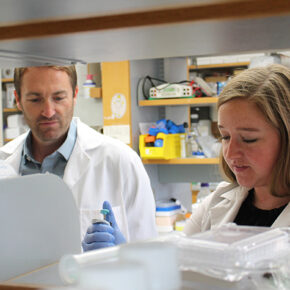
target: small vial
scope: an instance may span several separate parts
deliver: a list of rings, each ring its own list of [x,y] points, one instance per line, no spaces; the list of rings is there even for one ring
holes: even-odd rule
[[[92,222],[93,224],[98,223],[104,223],[110,225],[110,223],[109,222],[105,220],[106,215],[110,212],[109,211],[108,209],[102,209],[97,211],[98,216],[92,219]]]

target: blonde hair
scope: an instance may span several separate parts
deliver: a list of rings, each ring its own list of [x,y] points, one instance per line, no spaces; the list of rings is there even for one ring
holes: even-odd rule
[[[290,181],[290,160],[289,156],[290,152],[289,140],[290,122],[290,69],[284,66],[278,64],[275,64],[264,67],[259,67],[246,70],[235,77],[226,85],[219,97],[217,106],[218,110],[222,104],[234,99],[243,99],[253,103],[259,108],[269,123],[279,131],[281,143],[280,153],[273,170],[271,184],[271,194],[277,196],[281,196],[280,191],[289,195]],[[221,153],[220,158],[220,168],[223,174],[232,182],[236,182],[236,177],[227,164]]]
[[[70,66],[45,66],[43,67],[51,68],[57,70],[66,72],[68,76],[69,77],[73,92],[73,96],[74,98],[75,91],[77,84],[77,77],[76,70],[74,65]],[[20,99],[21,97],[21,88],[22,80],[24,73],[30,68],[28,67],[23,67],[19,68],[15,68],[14,71],[14,83],[15,89]]]

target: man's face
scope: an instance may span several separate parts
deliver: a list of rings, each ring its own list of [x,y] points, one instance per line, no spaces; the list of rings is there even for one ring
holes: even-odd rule
[[[71,84],[68,76],[66,72],[46,67],[31,67],[26,70],[23,76],[21,87],[21,98],[15,93],[18,108],[23,112],[24,117],[32,132],[34,140],[39,144],[47,145],[59,143],[63,141],[69,128],[72,117],[78,89],[76,88],[74,98]]]

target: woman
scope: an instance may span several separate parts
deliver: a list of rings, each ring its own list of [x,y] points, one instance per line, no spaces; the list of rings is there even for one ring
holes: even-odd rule
[[[282,65],[275,64],[265,67],[249,69],[234,77],[223,90],[218,101],[218,126],[220,131],[222,143],[221,162],[220,161],[222,171],[230,183],[223,182],[218,186],[217,190],[205,199],[187,222],[184,232],[189,235],[216,227],[229,222],[233,222],[239,225],[278,227],[290,226],[290,156],[289,134],[290,128],[290,70]]]

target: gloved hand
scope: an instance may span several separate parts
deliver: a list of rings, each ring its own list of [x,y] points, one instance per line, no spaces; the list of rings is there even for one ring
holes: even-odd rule
[[[82,246],[84,251],[88,251],[118,245],[126,242],[126,240],[119,228],[115,219],[113,211],[111,206],[108,201],[104,201],[103,205],[103,209],[108,209],[109,213],[107,214],[105,219],[111,224],[111,226],[104,223],[97,223],[93,224],[89,227],[85,236],[82,242]]]

